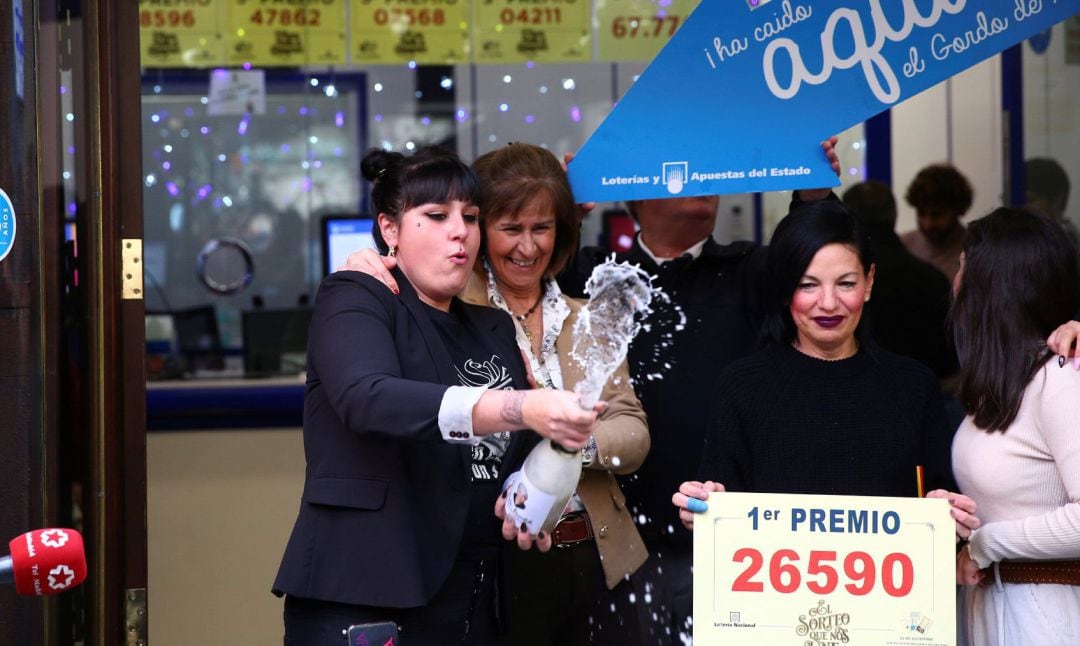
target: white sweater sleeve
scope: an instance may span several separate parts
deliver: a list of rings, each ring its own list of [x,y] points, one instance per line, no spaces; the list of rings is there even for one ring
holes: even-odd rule
[[[1004,559],[1080,559],[1080,375],[1059,373],[1044,381],[1040,373],[1028,387],[1025,397],[1034,397],[1036,430],[1045,442],[1069,501],[1049,512],[1020,519],[988,523],[973,533],[969,546],[970,555],[981,568]],[[1052,365],[1048,370],[1073,370]],[[1010,477],[1005,469],[1001,477]]]

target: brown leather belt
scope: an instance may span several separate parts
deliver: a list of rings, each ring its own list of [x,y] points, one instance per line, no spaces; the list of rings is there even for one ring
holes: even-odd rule
[[[594,540],[594,535],[588,515],[583,510],[564,514],[558,521],[552,531],[553,546],[557,548],[566,548]]]
[[[1002,583],[1022,583],[1080,585],[1080,560],[1048,561],[1007,561],[998,562],[998,574]],[[994,580],[993,567],[985,569],[984,584],[992,584]]]

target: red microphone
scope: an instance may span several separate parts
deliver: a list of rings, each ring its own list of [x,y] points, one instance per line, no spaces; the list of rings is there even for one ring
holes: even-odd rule
[[[17,594],[28,596],[41,596],[55,594],[81,584],[86,578],[86,562],[82,536],[77,530],[65,528],[47,528],[28,532],[13,539],[9,544],[11,556],[0,558],[0,583],[14,582]]]

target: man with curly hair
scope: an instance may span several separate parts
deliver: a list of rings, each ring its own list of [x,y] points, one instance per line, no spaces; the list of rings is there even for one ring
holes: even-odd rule
[[[901,240],[911,254],[935,267],[947,276],[951,282],[959,268],[959,259],[966,231],[960,220],[972,206],[973,192],[970,182],[956,168],[945,162],[928,166],[919,171],[907,189],[905,199],[916,211],[918,228],[902,235]]]

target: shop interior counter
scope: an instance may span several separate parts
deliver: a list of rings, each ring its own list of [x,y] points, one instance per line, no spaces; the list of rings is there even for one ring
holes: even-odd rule
[[[211,378],[161,381],[147,382],[147,430],[152,431],[298,427],[302,425],[304,374],[279,377],[251,379],[235,378]]]

